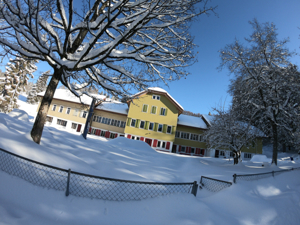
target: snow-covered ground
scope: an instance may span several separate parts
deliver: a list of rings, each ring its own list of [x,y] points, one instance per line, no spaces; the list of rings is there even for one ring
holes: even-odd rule
[[[190,194],[177,194],[138,201],[118,202],[98,200],[71,196],[67,197],[61,192],[35,186],[17,177],[12,176],[0,171],[0,225],[13,224],[31,225],[38,224],[131,224],[240,224],[246,225],[267,224],[285,224],[298,225],[300,220],[300,169],[268,178],[255,181],[241,181],[217,193],[212,193],[205,189],[198,190],[197,198]],[[232,160],[224,159],[191,157],[157,152],[143,142],[120,138],[112,140],[88,135],[88,140],[83,139],[78,133],[72,133],[55,127],[45,126],[42,139],[41,145],[34,144],[30,137],[30,132],[36,112],[36,107],[25,103],[26,97],[21,96],[19,101],[20,109],[13,112],[9,115],[0,114],[0,147],[25,157],[51,165],[84,173],[113,178],[143,181],[172,182],[199,182],[201,175],[232,182],[232,174],[260,173],[284,169],[300,167],[300,161],[298,155],[293,155],[294,161],[288,159],[289,153],[279,154],[278,167],[264,163],[247,161],[234,167]],[[270,148],[266,148],[264,154],[270,157]]]

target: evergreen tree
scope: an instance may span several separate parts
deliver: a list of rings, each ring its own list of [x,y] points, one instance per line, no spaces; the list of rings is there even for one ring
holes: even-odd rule
[[[29,77],[34,78],[32,73],[36,71],[37,67],[35,66],[36,60],[27,60],[18,56],[16,59],[10,59],[10,61],[7,65],[5,74],[5,78],[0,80],[0,85],[3,85],[3,88],[1,92],[0,99],[0,110],[6,113],[10,112],[14,108],[18,108],[17,101],[20,92],[24,90],[24,88],[27,84]]]
[[[37,81],[36,86],[36,92],[39,93],[45,91],[47,87],[47,82],[50,75],[50,70],[47,71],[43,73],[42,74]]]
[[[28,95],[27,99],[27,103],[32,104],[36,104],[38,103],[38,99],[37,94],[38,93],[45,91],[47,86],[47,82],[50,74],[50,70],[45,72],[38,78],[36,84],[34,84],[31,90]]]

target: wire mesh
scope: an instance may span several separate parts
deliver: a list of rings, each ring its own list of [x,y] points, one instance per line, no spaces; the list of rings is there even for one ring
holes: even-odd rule
[[[203,176],[201,176],[200,184],[205,188],[209,190],[210,191],[214,192],[218,192],[224,189],[225,188],[229,187],[233,184],[230,182],[224,181],[211,178]]]
[[[273,176],[278,175],[282,173],[294,170],[300,168],[294,168],[290,169],[277,171],[274,171],[265,173],[253,174],[237,175],[233,175],[234,179],[235,184],[237,180],[242,180],[249,181],[261,179],[266,178]]]
[[[128,181],[109,179],[105,179],[97,177],[87,176],[72,173],[70,183],[70,194],[81,197],[87,197],[106,200],[117,201],[139,200],[149,198],[171,194],[178,193],[190,193],[193,183],[178,183],[180,184],[172,183],[152,183],[144,182]]]
[[[66,170],[37,162],[0,149],[0,170],[12,175],[19,177],[31,183],[39,186],[66,192],[67,197],[70,194],[75,196],[114,201],[119,201],[138,200],[176,193],[192,193],[192,190],[194,183],[166,183],[144,182],[130,181],[94,176]],[[68,171],[70,174],[70,178],[68,181]]]

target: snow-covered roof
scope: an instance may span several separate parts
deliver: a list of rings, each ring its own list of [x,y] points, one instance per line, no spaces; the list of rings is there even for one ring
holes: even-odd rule
[[[108,111],[127,115],[128,113],[128,106],[127,104],[116,101],[109,99],[104,95],[97,95],[93,94],[91,95],[100,100],[106,98],[106,101],[102,103],[95,109],[99,109]],[[67,101],[73,102],[75,103],[83,103],[87,105],[90,105],[92,101],[92,98],[86,95],[85,94],[81,96],[81,102],[80,101],[80,99],[73,94],[67,89],[56,89],[54,96],[54,99],[62,100]],[[42,96],[43,96],[45,92],[42,92],[37,95]]]
[[[127,115],[128,113],[128,106],[127,104],[115,101],[110,101],[112,102],[104,102],[95,109],[97,109],[113,112],[122,114]]]
[[[214,117],[215,116],[202,114],[202,116],[210,126],[211,124],[212,120],[213,122]]]
[[[63,100],[78,103],[83,103],[89,105],[91,104],[92,100],[92,98],[86,95],[85,94],[80,97],[80,99],[72,93],[67,89],[56,89],[53,98],[61,100]],[[107,96],[101,95],[93,95],[98,99],[103,99]],[[45,92],[40,92],[42,93],[38,93],[39,96],[44,96]]]
[[[182,112],[184,109],[169,93],[165,90],[161,88],[157,87],[149,87],[148,89],[137,93],[138,94],[133,95],[133,97],[136,96],[140,95],[146,92],[158,92],[163,93],[171,99],[178,107]]]
[[[187,126],[198,128],[206,129],[208,128],[206,124],[202,118],[201,117],[197,117],[186,115],[181,114],[178,118],[178,125],[182,125]]]

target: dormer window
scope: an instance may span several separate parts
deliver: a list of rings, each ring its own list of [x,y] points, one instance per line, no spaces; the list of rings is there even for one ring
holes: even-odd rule
[[[156,100],[160,100],[160,96],[158,95],[154,95],[153,94],[152,99]]]

